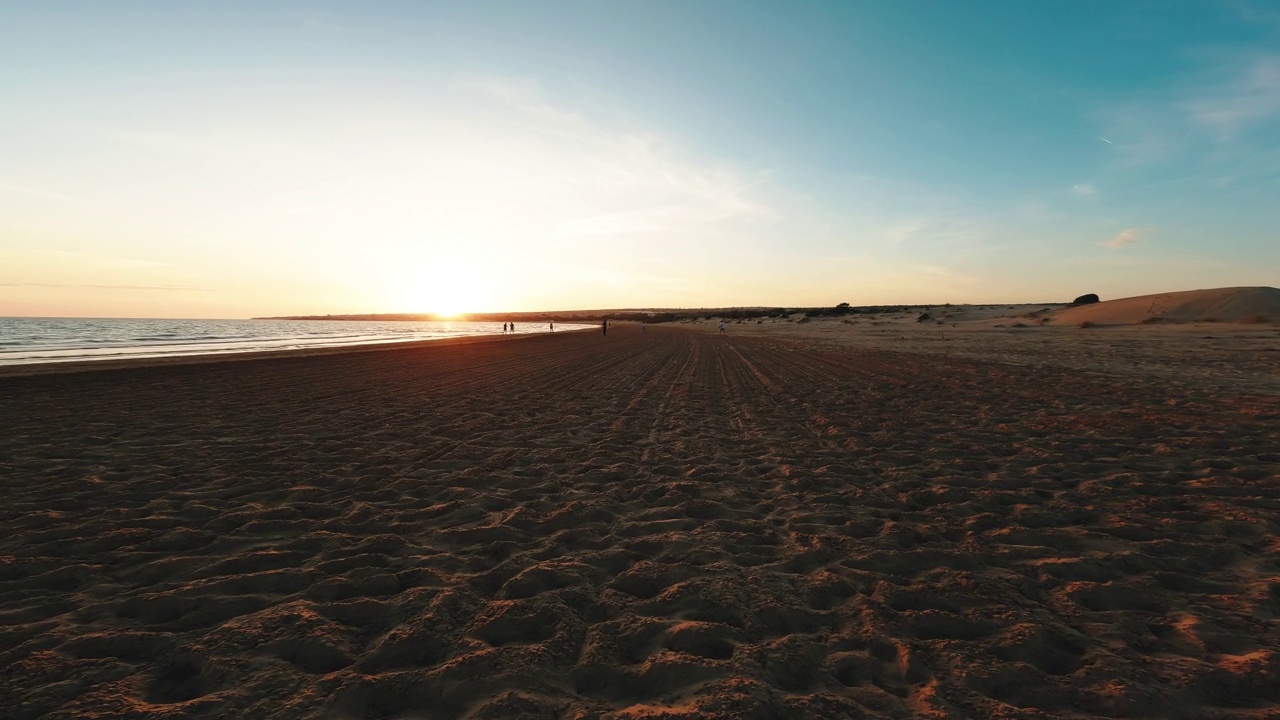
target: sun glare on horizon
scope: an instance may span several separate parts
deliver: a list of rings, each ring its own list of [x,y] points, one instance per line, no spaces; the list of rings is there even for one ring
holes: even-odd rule
[[[471,312],[495,311],[496,298],[491,284],[467,265],[459,263],[437,264],[428,271],[417,273],[396,273],[404,275],[388,285],[393,289],[387,302],[389,312],[419,313],[436,315],[442,318],[457,318]]]

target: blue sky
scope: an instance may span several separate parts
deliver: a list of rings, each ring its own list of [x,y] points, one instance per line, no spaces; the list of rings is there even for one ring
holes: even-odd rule
[[[0,314],[214,316],[300,313],[617,307],[1051,301],[1093,291],[1108,297],[1229,285],[1280,285],[1280,5],[1241,2],[1105,2],[575,3],[0,3],[0,254]]]

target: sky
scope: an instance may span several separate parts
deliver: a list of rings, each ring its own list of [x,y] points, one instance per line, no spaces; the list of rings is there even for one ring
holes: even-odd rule
[[[1280,285],[1280,5],[1266,0],[1047,3],[1010,0],[623,2],[84,2],[0,0],[0,316],[207,317],[394,312],[524,311],[609,308],[1064,302],[1087,292],[1110,298],[1221,286]]]

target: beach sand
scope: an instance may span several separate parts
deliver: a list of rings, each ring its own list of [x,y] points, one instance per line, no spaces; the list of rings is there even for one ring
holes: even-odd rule
[[[734,323],[722,338],[712,322],[640,327],[389,350],[0,378],[0,716],[34,717],[811,718],[1277,717],[1280,701],[1280,335],[1274,327],[1013,328],[995,318],[947,327],[901,317],[877,322]]]

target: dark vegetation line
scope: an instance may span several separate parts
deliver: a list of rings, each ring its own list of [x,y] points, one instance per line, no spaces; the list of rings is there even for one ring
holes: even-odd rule
[[[656,323],[715,318],[736,319],[784,318],[796,314],[812,317],[901,313],[936,307],[950,307],[950,304],[852,306],[848,303],[841,303],[833,307],[749,307],[727,308],[649,309],[586,310],[500,313],[472,313],[454,318],[445,318],[432,314],[394,313],[372,314],[343,314],[269,317],[253,319],[290,320],[413,321],[430,321],[453,320],[479,322],[570,322],[612,320]],[[1048,306],[1056,303],[1041,303]]]

